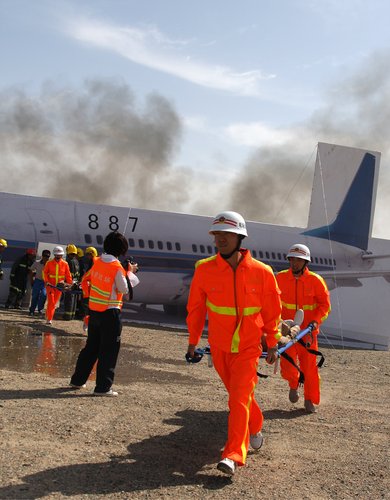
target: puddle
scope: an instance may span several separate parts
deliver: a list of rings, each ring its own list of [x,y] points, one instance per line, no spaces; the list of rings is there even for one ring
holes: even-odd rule
[[[60,330],[56,332],[42,331],[41,323],[34,330],[34,325],[18,326],[2,323],[0,327],[0,368],[18,372],[40,372],[53,377],[71,377],[79,353],[85,344],[86,336],[69,334]],[[154,368],[153,364],[156,360],[137,347],[122,344],[116,369],[115,382],[126,385],[139,381],[163,384],[174,383],[190,384],[194,383],[193,374],[184,367],[182,360],[168,358],[163,361],[165,369]],[[95,380],[95,368],[88,379]]]

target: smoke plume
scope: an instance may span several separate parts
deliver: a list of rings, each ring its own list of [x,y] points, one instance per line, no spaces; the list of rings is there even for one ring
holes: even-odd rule
[[[190,196],[185,188],[192,173],[183,169],[175,169],[170,166],[171,158],[178,148],[181,134],[181,122],[171,104],[161,96],[153,94],[147,98],[144,111],[138,109],[132,92],[126,84],[110,81],[92,80],[84,83],[83,89],[59,88],[51,83],[44,84],[39,96],[32,97],[17,89],[9,89],[1,92],[0,135],[1,164],[0,175],[2,190],[6,191],[97,203],[165,209],[182,204]]]
[[[380,237],[390,237],[387,227],[388,213],[387,194],[390,188],[390,143],[388,139],[390,135],[390,81],[389,50],[369,56],[364,65],[364,72],[361,67],[353,74],[344,77],[329,90],[325,96],[323,106],[319,109],[305,122],[296,127],[295,137],[281,145],[259,148],[238,173],[231,187],[231,197],[233,209],[241,212],[248,218],[265,222],[301,226],[306,226],[315,159],[312,147],[318,142],[327,142],[382,152],[373,234]],[[312,161],[307,161],[312,154]]]

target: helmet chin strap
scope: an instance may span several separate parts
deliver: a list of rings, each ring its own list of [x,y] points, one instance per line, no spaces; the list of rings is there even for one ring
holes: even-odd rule
[[[297,277],[302,275],[303,274],[305,269],[307,265],[307,261],[305,261],[303,266],[300,271],[296,272],[294,272],[292,271],[294,276],[298,276]]]
[[[237,252],[239,251],[241,247],[241,241],[246,237],[242,235],[238,235],[238,240],[236,248],[231,252],[227,254],[223,254],[220,252],[221,257],[225,260],[227,260],[231,257]]]

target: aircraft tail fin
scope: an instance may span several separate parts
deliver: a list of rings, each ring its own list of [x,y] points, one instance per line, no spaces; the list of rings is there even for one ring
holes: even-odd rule
[[[375,203],[380,154],[355,148],[349,148],[324,144],[319,144],[319,150],[317,157],[316,167],[308,229],[303,234],[335,241],[360,248],[366,250],[368,246],[368,241],[371,235]],[[317,190],[322,186],[322,197],[328,210],[322,209],[326,213],[321,217],[318,201],[315,206],[313,203],[320,194]],[[314,226],[314,222],[324,221],[324,215],[326,220],[332,220],[332,223],[318,224]],[[325,166],[319,154],[324,154],[325,148]],[[321,174],[321,186],[318,181],[319,173]]]

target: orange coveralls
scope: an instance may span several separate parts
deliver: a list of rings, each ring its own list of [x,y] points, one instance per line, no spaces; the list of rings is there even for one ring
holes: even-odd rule
[[[72,285],[72,278],[68,263],[62,259],[57,262],[54,258],[46,263],[42,273],[45,284],[49,283],[54,286],[61,282],[65,282]],[[56,305],[61,295],[61,291],[50,286],[46,286],[47,296],[46,320],[52,320],[54,316]]]
[[[325,282],[322,277],[311,271],[306,267],[302,275],[296,278],[290,269],[279,272],[276,277],[281,292],[282,308],[282,319],[286,320],[294,317],[296,310],[303,309],[304,313],[304,321],[301,328],[306,328],[310,322],[315,321],[320,325],[328,316],[331,309],[329,292]],[[299,366],[305,376],[304,389],[304,399],[309,400],[317,406],[320,402],[320,379],[315,356],[297,342],[286,352],[297,365],[299,359]],[[290,362],[282,357],[280,363],[282,377],[288,381],[291,389],[298,389],[299,372]],[[317,337],[320,330],[316,329],[312,332],[311,348],[318,351],[318,342]],[[311,337],[308,335],[302,338],[303,342],[311,342]]]
[[[201,337],[207,314],[208,318],[208,337],[214,366],[229,393],[228,437],[221,458],[230,458],[240,465],[245,465],[250,436],[262,430],[263,415],[254,397],[254,392],[257,381],[257,364],[262,351],[261,338],[264,333],[268,347],[274,347],[279,337],[278,328],[281,310],[280,295],[272,269],[268,266],[252,258],[249,250],[241,249],[242,259],[235,270],[219,255],[197,261],[187,306],[188,313],[187,322],[189,333],[189,343],[197,345]]]

